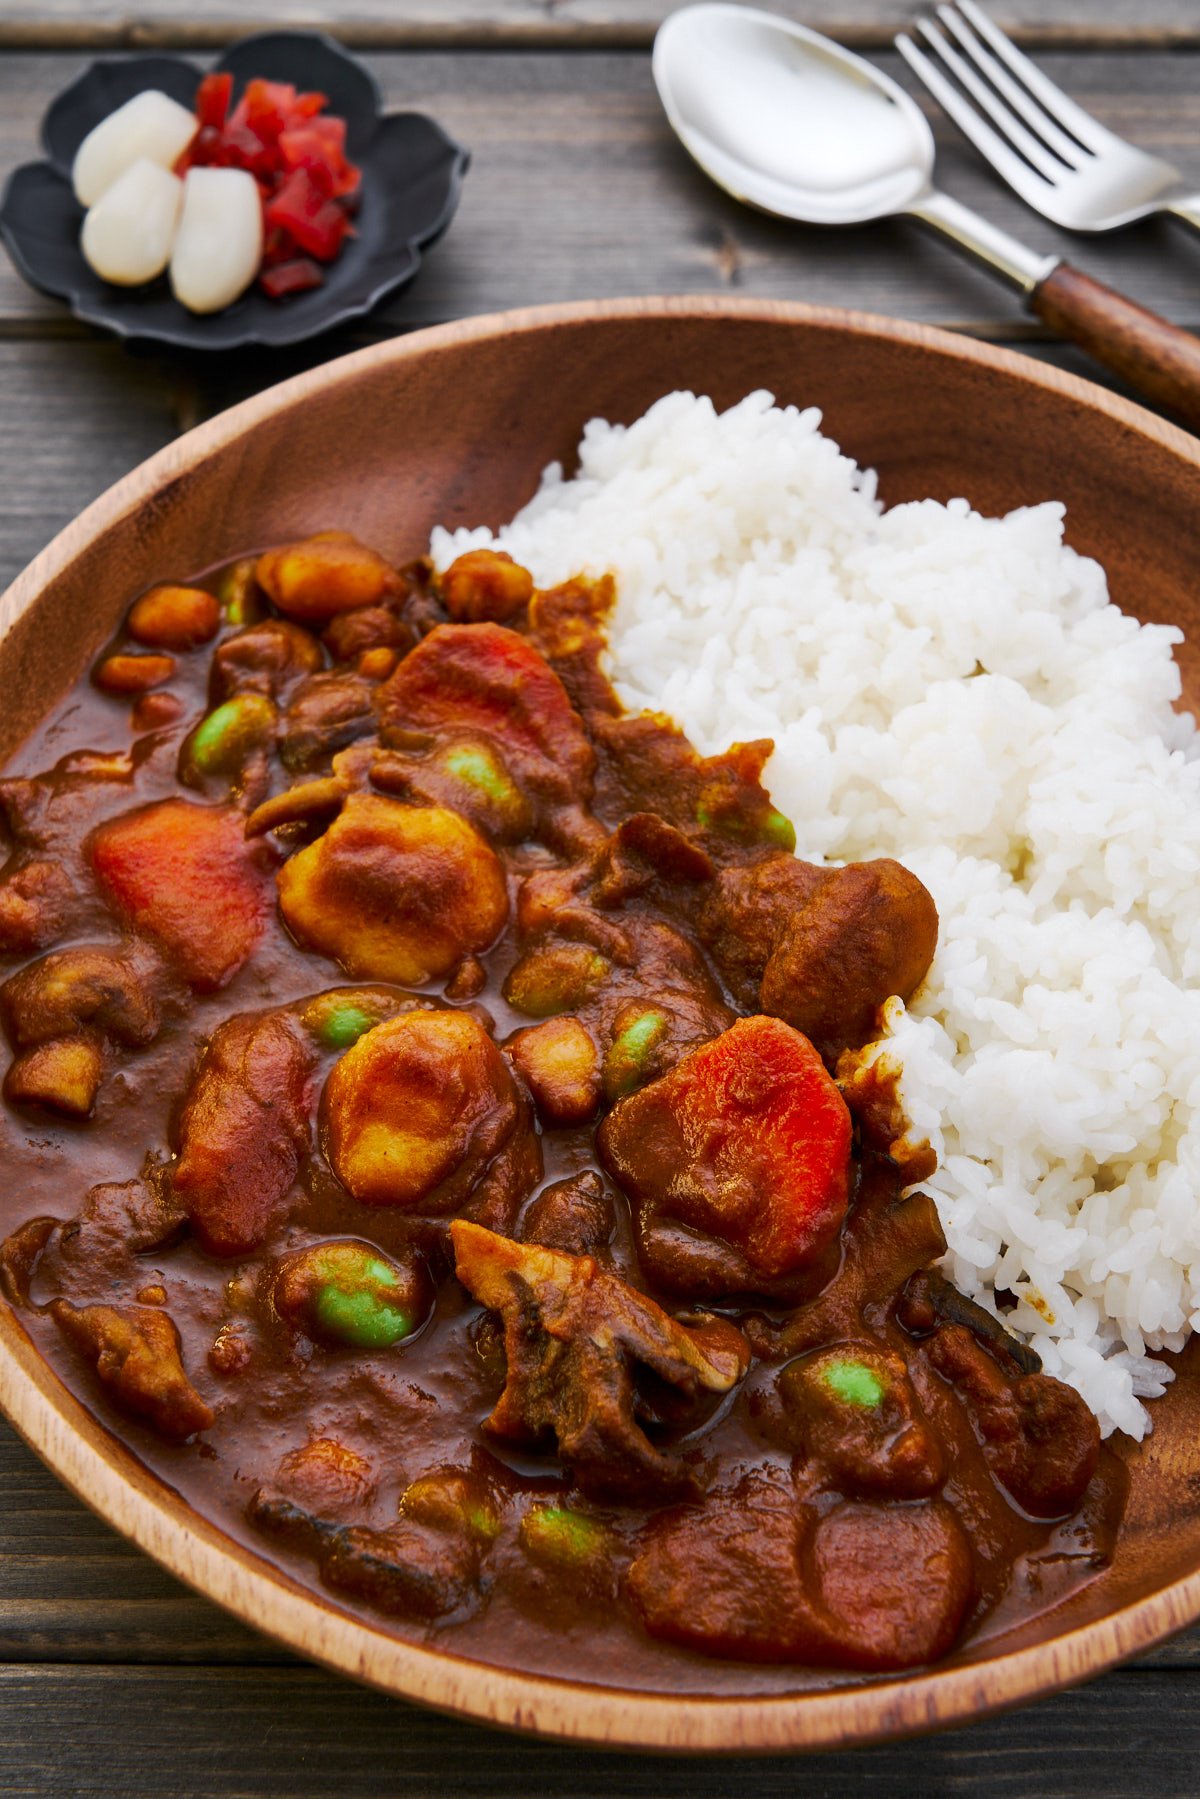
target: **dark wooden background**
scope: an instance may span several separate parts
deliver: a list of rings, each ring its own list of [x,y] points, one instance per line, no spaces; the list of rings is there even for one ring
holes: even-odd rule
[[[0,588],[98,492],[181,430],[259,387],[373,337],[508,305],[623,294],[737,292],[859,307],[959,328],[1090,373],[1082,358],[1042,337],[1009,295],[914,228],[897,223],[828,234],[785,226],[743,211],[708,185],[673,142],[655,100],[647,50],[668,0],[258,0],[0,0],[0,174],[34,154],[38,122],[51,97],[96,49],[164,44],[203,51],[265,24],[324,25],[361,49],[393,105],[432,110],[475,154],[460,214],[415,286],[361,328],[291,354],[210,361],[126,350],[95,335],[26,287],[0,256]],[[422,1713],[299,1663],[177,1584],[73,1500],[0,1422],[0,1794],[249,1796],[564,1799],[814,1795],[1153,1796],[1200,1794],[1200,1630],[1091,1685],[1012,1715],[908,1745],[801,1759],[692,1763],[540,1745]],[[1200,178],[1200,0],[996,0],[995,15],[1105,122]],[[935,117],[944,185],[1035,246],[1069,252],[1085,267],[1192,329],[1200,328],[1200,238],[1160,221],[1104,239],[1070,242],[1009,195]],[[870,51],[903,80],[890,34],[912,16],[908,0],[813,0],[803,19]]]

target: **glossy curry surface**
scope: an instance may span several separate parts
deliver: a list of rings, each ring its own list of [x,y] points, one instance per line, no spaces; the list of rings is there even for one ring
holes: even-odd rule
[[[353,539],[331,532],[228,568],[211,584],[156,587],[133,604],[120,637],[23,750],[0,787],[10,857],[0,873],[7,1297],[72,1389],[189,1501],[237,1537],[390,1628],[505,1666],[678,1691],[787,1691],[804,1671],[879,1673],[924,1664],[1057,1602],[1107,1563],[1124,1500],[1125,1472],[1082,1404],[935,1271],[943,1244],[930,1201],[901,1195],[928,1163],[906,1136],[886,1076],[857,1060],[885,998],[917,988],[937,942],[933,901],[897,863],[807,866],[759,782],[767,744],[701,760],[666,719],[623,716],[599,669],[610,584],[577,582],[544,594],[508,559],[474,552],[437,579],[423,563],[400,572]]]

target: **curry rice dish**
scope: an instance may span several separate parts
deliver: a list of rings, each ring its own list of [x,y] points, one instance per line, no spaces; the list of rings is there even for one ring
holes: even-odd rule
[[[886,856],[833,868],[796,858],[794,831],[762,786],[765,742],[702,757],[666,717],[623,711],[601,667],[614,584],[602,576],[541,587],[505,553],[485,548],[399,570],[345,533],[331,530],[231,566],[209,584],[162,585],[137,598],[90,674],[16,758],[0,789],[11,856],[0,877],[1,1011],[12,1054],[5,1079],[3,1288],[39,1346],[75,1392],[157,1472],[233,1535],[391,1627],[506,1666],[675,1690],[783,1691],[801,1666],[869,1672],[911,1668],[1058,1600],[1107,1560],[1124,1503],[1126,1471],[1081,1397],[937,1268],[946,1243],[925,1179],[934,1158],[906,1129],[893,1075],[868,1053],[885,1002],[914,996],[935,954],[938,912],[922,880]]]
[[[904,1110],[939,1162],[927,1181],[950,1245],[945,1270],[1085,1397],[1105,1431],[1141,1437],[1172,1369],[1159,1352],[1181,1349],[1200,1316],[1200,737],[1179,701],[1178,629],[1140,624],[1110,602],[1103,569],[1065,545],[1063,506],[1048,500],[997,518],[979,517],[963,500],[880,506],[873,478],[819,431],[820,414],[775,406],[759,392],[719,415],[708,400],[677,392],[626,429],[595,420],[585,430],[573,479],[552,468],[532,501],[504,531],[435,534],[437,566],[495,540],[548,586],[580,571],[616,576],[608,669],[625,704],[665,710],[703,752],[762,738],[775,742],[763,778],[808,860],[842,863],[891,855],[920,877],[938,905],[940,937],[928,974],[912,1001],[888,1000],[882,1039],[868,1054],[896,1072]],[[1030,458],[1029,500],[1055,493],[1055,467]]]

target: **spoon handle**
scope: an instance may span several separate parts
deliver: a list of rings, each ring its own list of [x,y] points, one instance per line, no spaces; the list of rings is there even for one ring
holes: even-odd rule
[[[1072,340],[1155,403],[1173,411],[1195,429],[1200,429],[1200,339],[1058,259],[1039,255],[948,195],[930,188],[905,210],[935,230],[995,274],[1020,290],[1029,309],[1061,335]]]
[[[1027,303],[1032,311],[1059,333],[1071,339],[1160,406],[1171,409],[1194,428],[1200,429],[1200,339],[1063,261],[1033,290]]]

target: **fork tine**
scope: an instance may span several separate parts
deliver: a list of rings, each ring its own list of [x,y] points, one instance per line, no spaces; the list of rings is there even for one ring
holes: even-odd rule
[[[1028,132],[1020,120],[986,84],[971,65],[961,57],[944,33],[931,21],[919,19],[917,28],[966,91],[1017,151],[1050,183],[1063,174],[1063,167],[1043,144]]]
[[[1055,121],[1087,148],[1098,154],[1113,141],[1111,133],[1060,89],[1027,57],[1020,51],[974,0],[958,0],[959,10],[1000,59],[1036,98]]]
[[[951,5],[941,4],[937,9],[939,18],[955,38],[963,51],[1010,106],[1069,168],[1076,169],[1088,153],[1076,140],[1066,135],[1049,115],[988,51],[967,22]]]
[[[1039,207],[1047,185],[974,108],[907,33],[899,33],[894,41],[906,61],[946,113],[1003,178],[1035,208]]]

